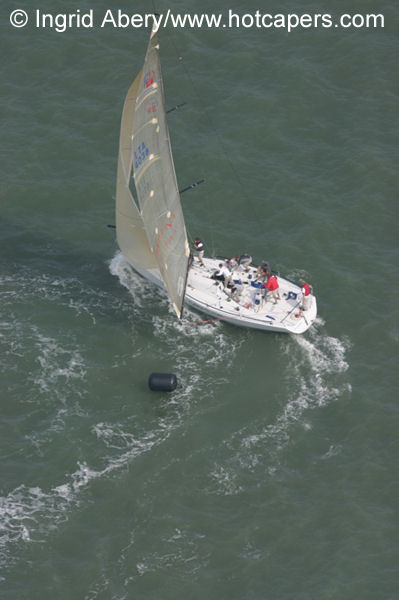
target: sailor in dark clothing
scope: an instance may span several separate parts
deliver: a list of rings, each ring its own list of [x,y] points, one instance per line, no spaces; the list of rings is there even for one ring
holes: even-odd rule
[[[267,282],[268,279],[271,275],[271,270],[269,264],[266,260],[262,260],[262,261],[261,265],[257,268],[256,281],[261,280]]]
[[[204,247],[203,242],[199,239],[201,238],[196,237],[194,243],[194,247],[197,252],[197,256],[199,261],[202,267],[204,264],[203,259],[204,251]]]

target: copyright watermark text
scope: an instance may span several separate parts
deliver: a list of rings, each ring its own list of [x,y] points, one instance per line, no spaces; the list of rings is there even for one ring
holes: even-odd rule
[[[27,24],[29,19],[28,15],[25,10],[17,9],[10,14],[10,22],[14,27],[19,28],[23,27]]]
[[[267,29],[279,29],[289,32],[300,29],[318,28],[323,29],[337,28],[350,29],[369,29],[384,28],[384,14],[343,14],[334,18],[331,14],[323,13],[302,14],[286,13],[264,13],[259,10],[249,13],[238,13],[232,10],[222,13],[173,13],[170,9],[165,13],[129,13],[120,9],[116,10],[109,9],[99,15],[93,8],[85,12],[78,9],[74,12],[64,13],[52,13],[44,12],[39,9],[34,10],[29,13],[21,9],[11,11],[9,19],[12,26],[16,28],[23,28],[29,23],[37,28],[54,30],[58,33],[63,33],[71,29],[80,29],[108,28],[123,29],[132,28],[136,29],[152,27],[157,32],[160,28],[233,29],[244,28]]]

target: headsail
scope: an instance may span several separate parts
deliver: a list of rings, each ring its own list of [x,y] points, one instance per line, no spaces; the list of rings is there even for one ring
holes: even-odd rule
[[[128,93],[123,114],[118,172],[118,189],[123,190],[117,196],[117,237],[122,251],[135,268],[158,268],[177,314],[181,316],[188,267],[189,249],[171,150],[165,111],[164,95],[159,54],[159,45],[156,33],[152,32],[143,67]],[[126,184],[125,172],[130,174],[132,167],[139,206],[139,211]],[[132,233],[130,243],[126,225],[127,215]],[[136,260],[136,250],[141,260]],[[145,240],[141,238],[145,231]],[[119,170],[123,172],[119,178]],[[122,227],[118,224],[122,219]],[[137,233],[137,239],[133,240]]]
[[[133,154],[132,140],[137,93],[142,79],[142,72],[141,70],[127,93],[122,114],[118,162],[116,197],[116,227],[118,244],[122,252],[132,265],[138,269],[153,268],[157,266],[150,248],[146,234],[143,220],[134,200],[129,186],[132,174]]]

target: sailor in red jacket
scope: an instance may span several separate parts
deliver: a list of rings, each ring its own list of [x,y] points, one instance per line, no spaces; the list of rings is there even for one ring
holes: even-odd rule
[[[264,284],[264,286],[267,290],[271,292],[274,299],[274,303],[277,304],[277,303],[280,298],[279,291],[279,286],[276,275],[271,275],[268,279],[267,283]]]
[[[301,287],[302,295],[302,305],[301,309],[297,315],[295,316],[297,317],[301,316],[302,312],[308,310],[308,309],[310,305],[310,295],[312,294],[313,290],[312,286],[302,279],[300,281],[302,288]]]

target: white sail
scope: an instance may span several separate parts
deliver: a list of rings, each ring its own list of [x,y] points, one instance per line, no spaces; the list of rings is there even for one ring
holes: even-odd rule
[[[118,244],[123,254],[135,268],[140,269],[155,268],[157,265],[148,242],[143,220],[134,200],[129,186],[132,174],[133,154],[132,139],[137,93],[142,77],[142,70],[131,86],[126,97],[122,114],[119,149],[116,195],[116,227]]]
[[[171,151],[165,109],[164,97],[157,36],[152,32],[142,70],[129,90],[122,119],[120,151],[118,174],[117,209],[117,239],[123,253],[135,268],[158,268],[176,313],[181,317],[188,268],[189,248]],[[132,168],[139,207],[139,211],[128,188],[128,179]]]

